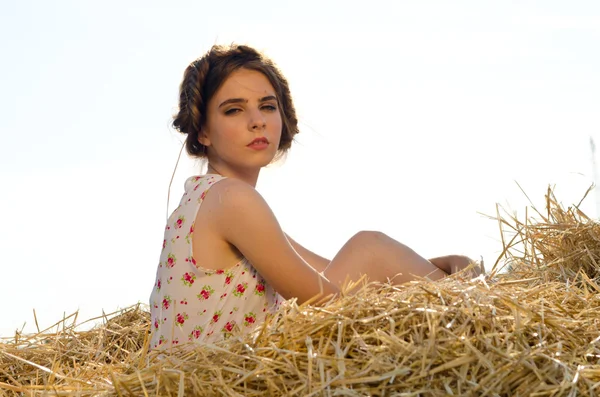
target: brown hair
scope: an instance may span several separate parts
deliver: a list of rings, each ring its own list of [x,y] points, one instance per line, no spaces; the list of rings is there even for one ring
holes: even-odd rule
[[[179,110],[173,121],[173,127],[182,133],[187,134],[186,141],[186,149],[189,154],[196,157],[206,157],[206,147],[197,140],[202,127],[206,121],[208,103],[213,96],[230,74],[238,69],[243,68],[258,71],[265,75],[273,87],[277,96],[283,127],[277,155],[282,155],[290,148],[294,137],[298,132],[298,121],[287,81],[274,63],[252,47],[241,45],[221,46],[216,44],[203,56],[197,59],[186,68],[180,88]]]

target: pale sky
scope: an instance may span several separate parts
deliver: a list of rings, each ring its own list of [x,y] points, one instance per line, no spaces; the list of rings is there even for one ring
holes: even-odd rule
[[[455,252],[483,258],[490,267],[501,249],[497,224],[479,214],[494,214],[496,202],[509,206],[522,216],[527,200],[516,185],[517,181],[541,209],[547,185],[556,184],[558,197],[567,205],[578,202],[593,181],[590,136],[600,145],[600,4],[596,1],[302,1],[85,1],[3,1],[0,14],[0,166],[0,248],[2,256],[0,336],[9,336],[26,322],[25,332],[34,331],[33,308],[42,328],[79,309],[81,320],[149,300],[160,252],[166,215],[167,188],[183,138],[169,126],[177,104],[178,87],[186,65],[215,44],[244,43],[262,50],[275,60],[289,80],[302,130],[287,159],[264,172],[257,187],[272,207],[285,231],[308,248],[330,258],[358,230],[381,230],[428,257]],[[177,171],[171,192],[170,210],[176,206],[187,176],[201,173],[199,164],[184,157]],[[581,205],[588,215],[598,217],[594,195]]]

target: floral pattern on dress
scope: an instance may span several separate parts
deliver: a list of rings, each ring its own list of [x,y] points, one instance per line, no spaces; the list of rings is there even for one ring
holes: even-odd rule
[[[230,320],[232,321],[228,321],[223,327],[221,331],[221,334],[222,332],[224,338],[230,337],[232,333],[236,326],[236,324],[235,320]]]
[[[224,178],[216,175],[193,176],[185,182],[185,191],[178,206],[170,216],[164,231],[164,238],[154,286],[150,297],[152,329],[151,348],[161,349],[170,346],[186,343],[206,343],[225,339],[238,332],[249,332],[259,325],[267,315],[277,309],[282,299],[265,281],[245,258],[227,269],[206,269],[199,266],[194,258],[192,250],[192,242],[194,231],[199,225],[195,222],[197,212],[211,186]]]
[[[168,268],[172,268],[175,266],[176,262],[176,256],[172,253],[168,253],[167,257],[166,264]]]
[[[260,282],[262,283],[258,283],[255,287],[254,294],[258,296],[264,296],[266,288],[264,282]]]
[[[209,285],[204,285],[201,290],[197,297],[200,300],[208,300],[213,293],[215,292],[213,288]]]
[[[191,287],[194,283],[196,279],[196,275],[192,272],[186,272],[181,278],[181,280],[184,286]]]
[[[218,323],[220,318],[222,314],[222,311],[220,310],[214,313],[211,320],[211,324],[213,324]]]
[[[168,310],[171,305],[172,300],[171,299],[167,294],[163,299],[162,303],[162,307],[163,309]]]
[[[199,339],[203,331],[203,327],[201,326],[195,326],[191,332],[190,332],[188,340],[192,341],[194,339]]]
[[[254,325],[256,322],[256,314],[252,312],[250,312],[244,315],[244,325],[247,327]]]
[[[186,320],[188,320],[189,317],[187,313],[185,312],[181,313],[177,313],[176,317],[176,325],[180,327],[182,327],[184,324]]]
[[[244,283],[240,283],[236,286],[234,292],[233,290],[233,295],[239,298],[243,296],[248,286],[248,283],[246,282],[242,282]]]
[[[194,231],[194,223],[191,224],[193,225],[191,225],[188,233],[185,238],[187,243],[190,244],[191,244],[192,240],[192,236]]]

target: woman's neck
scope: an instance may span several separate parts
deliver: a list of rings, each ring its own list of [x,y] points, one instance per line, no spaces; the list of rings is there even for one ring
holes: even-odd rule
[[[255,187],[259,176],[260,169],[245,172],[242,170],[234,170],[230,169],[224,165],[209,161],[207,171],[207,173],[212,174],[217,174],[222,176],[227,177],[238,179],[243,181]]]

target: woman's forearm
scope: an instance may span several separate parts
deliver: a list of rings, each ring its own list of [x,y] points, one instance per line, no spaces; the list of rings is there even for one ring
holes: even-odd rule
[[[286,233],[286,237],[294,249],[309,265],[319,272],[324,271],[331,261],[307,249],[298,243],[294,240]]]

